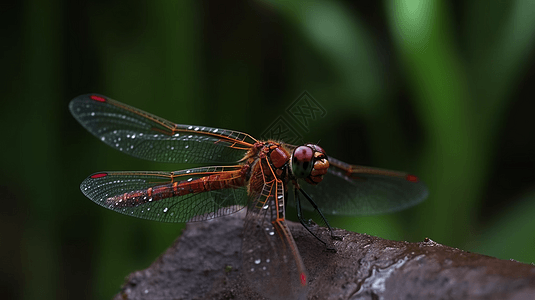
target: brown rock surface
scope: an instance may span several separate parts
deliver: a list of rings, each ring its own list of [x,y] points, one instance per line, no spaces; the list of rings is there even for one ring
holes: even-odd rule
[[[334,231],[344,240],[335,242],[337,252],[328,251],[298,223],[288,222],[308,272],[308,299],[535,299],[535,266],[468,252],[442,245],[429,240],[417,243],[391,241],[367,235],[341,230]],[[241,262],[241,241],[244,211],[233,215],[205,222],[189,223],[182,236],[147,269],[130,274],[116,299],[263,299],[250,289],[240,272]]]

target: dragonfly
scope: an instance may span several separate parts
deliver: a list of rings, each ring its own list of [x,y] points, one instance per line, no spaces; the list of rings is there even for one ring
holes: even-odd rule
[[[274,299],[302,298],[307,292],[308,282],[306,269],[286,221],[286,206],[292,191],[299,221],[311,234],[328,247],[332,247],[335,236],[323,213],[354,216],[393,212],[418,204],[427,197],[428,191],[425,184],[416,176],[408,173],[348,164],[327,155],[323,148],[316,144],[293,145],[274,140],[258,140],[243,132],[210,127],[176,124],[154,115],[99,94],[86,94],[74,98],[69,105],[70,111],[80,124],[107,145],[131,156],[156,162],[210,164],[215,166],[197,167],[173,172],[153,171],[101,171],[88,176],[79,186],[83,194],[97,204],[119,213],[140,218],[164,222],[188,222],[203,221],[231,214],[246,208],[242,242],[242,269],[250,284],[264,296]],[[332,237],[321,237],[303,217],[302,208],[315,212],[321,225],[326,225]]]

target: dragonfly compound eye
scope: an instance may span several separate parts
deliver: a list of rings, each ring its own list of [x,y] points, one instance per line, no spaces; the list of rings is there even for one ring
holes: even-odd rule
[[[310,147],[306,146],[298,146],[294,151],[292,157],[292,170],[295,177],[300,178],[305,178],[309,176],[313,168],[314,151]]]
[[[309,183],[315,185],[322,181],[323,177],[327,172],[329,165],[325,151],[319,146],[311,144],[297,147],[294,151],[292,157],[292,170],[295,177],[305,179]]]

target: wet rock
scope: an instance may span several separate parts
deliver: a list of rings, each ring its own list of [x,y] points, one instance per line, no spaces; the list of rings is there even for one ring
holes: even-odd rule
[[[344,238],[333,242],[337,252],[329,251],[304,229],[300,224],[288,222],[308,272],[308,299],[535,299],[535,266],[508,260],[502,260],[445,246],[428,239],[418,243],[392,241],[358,233],[336,230],[335,234]],[[190,223],[180,238],[147,269],[130,274],[121,291],[114,299],[263,299],[257,293],[249,288],[241,272],[241,242],[244,212],[240,212],[233,215],[204,222]],[[328,235],[321,228],[320,234]]]

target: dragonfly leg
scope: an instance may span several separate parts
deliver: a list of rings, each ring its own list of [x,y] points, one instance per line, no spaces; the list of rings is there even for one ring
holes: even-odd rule
[[[302,225],[318,240],[326,246],[328,250],[333,250],[335,251],[334,245],[332,243],[326,242],[319,237],[315,232],[313,232],[309,226],[309,222],[305,222],[302,212],[299,194],[297,193],[298,188],[295,188],[295,195],[297,214],[299,220]],[[333,234],[332,229],[323,215],[317,208],[313,202],[312,202],[314,206],[316,211],[318,211],[319,214],[328,228],[331,234],[331,237],[334,238]],[[298,190],[302,191],[301,189]],[[308,196],[307,194],[305,197]]]
[[[332,239],[337,240],[342,240],[342,237],[335,235],[329,223],[317,205],[312,199],[303,189],[299,189],[299,190],[305,197],[313,207],[314,209],[319,215],[329,230]],[[300,212],[300,205],[299,201],[295,201],[299,204],[298,215]]]

